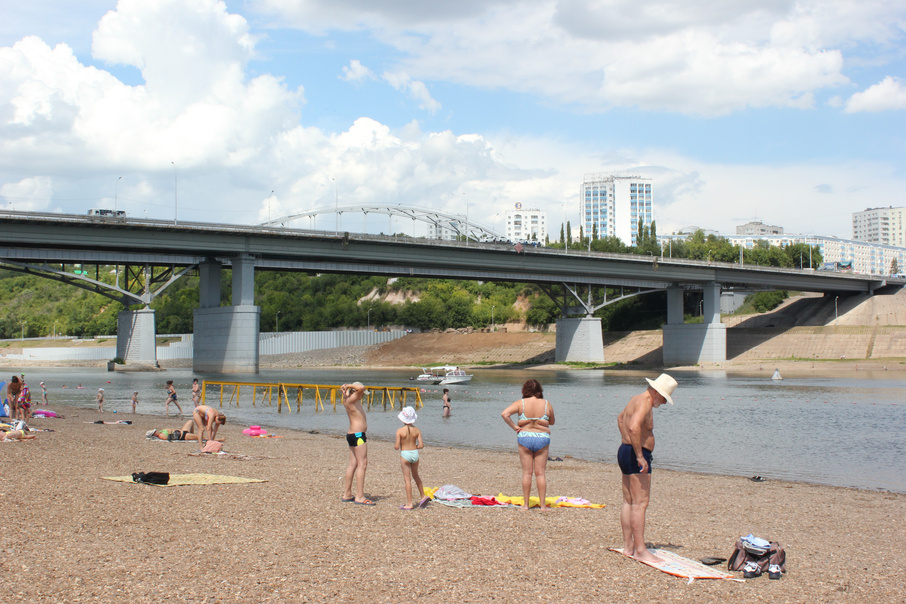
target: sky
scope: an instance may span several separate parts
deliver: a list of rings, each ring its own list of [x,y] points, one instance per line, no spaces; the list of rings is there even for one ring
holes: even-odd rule
[[[579,188],[586,174],[638,175],[651,178],[658,233],[696,226],[733,235],[736,226],[756,219],[794,233],[851,237],[852,213],[874,207],[906,205],[906,3],[889,0],[402,0],[28,0],[0,0],[0,201],[9,210],[84,214],[89,208],[116,208],[138,218],[252,224],[332,207],[401,205],[459,214],[501,233],[514,204],[548,211],[550,224],[579,223]],[[286,223],[300,228],[421,234],[408,221],[345,213]]]

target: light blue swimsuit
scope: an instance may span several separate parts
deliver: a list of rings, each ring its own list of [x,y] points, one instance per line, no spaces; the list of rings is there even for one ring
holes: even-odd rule
[[[539,451],[550,445],[550,434],[546,432],[539,432],[521,431],[517,433],[517,443],[520,445],[533,452]],[[521,401],[523,410],[519,417],[519,421],[524,420],[543,420],[547,421],[549,417],[547,413],[548,403],[545,399],[544,414],[540,417],[526,417],[524,411],[524,399]]]

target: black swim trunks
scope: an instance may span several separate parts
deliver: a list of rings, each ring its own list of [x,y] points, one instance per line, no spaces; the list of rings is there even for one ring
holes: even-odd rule
[[[365,444],[367,441],[366,432],[357,432],[355,433],[346,433],[346,439],[349,447],[354,447]]]
[[[633,447],[623,442],[618,449],[617,459],[621,470],[624,475],[641,474],[641,467],[636,458]],[[652,468],[652,451],[643,447],[643,456],[648,464],[648,474],[651,474]]]

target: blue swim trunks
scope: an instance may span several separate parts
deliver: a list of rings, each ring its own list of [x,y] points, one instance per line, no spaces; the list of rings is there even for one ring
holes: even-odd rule
[[[522,446],[531,451],[536,452],[550,445],[550,433],[536,432],[520,431],[517,435],[517,443]]]
[[[617,457],[618,463],[622,472],[624,475],[641,474],[641,467],[637,460],[632,446],[624,443],[619,446]],[[643,456],[648,464],[648,474],[651,474],[652,468],[652,451],[643,447]]]

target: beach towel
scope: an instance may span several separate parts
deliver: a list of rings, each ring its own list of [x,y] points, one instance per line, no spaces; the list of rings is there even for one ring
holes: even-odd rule
[[[668,574],[688,579],[688,584],[697,579],[721,579],[742,582],[745,581],[727,573],[705,565],[697,561],[683,557],[668,550],[660,549],[649,549],[650,552],[665,561],[657,564],[641,562]],[[612,551],[622,555],[623,548],[608,548]]]
[[[551,496],[545,498],[546,505],[552,507],[564,507],[600,509],[605,507],[605,504],[596,504],[580,498]],[[507,496],[500,493],[496,498],[498,502],[519,506],[523,506],[524,498],[520,496]],[[529,500],[529,507],[540,507],[540,499],[533,495]]]
[[[194,485],[257,483],[266,482],[265,480],[232,476],[204,474],[171,474],[168,485],[151,485],[153,486],[166,487]],[[101,479],[134,484],[141,484],[133,482],[132,475],[125,476],[103,477]]]

